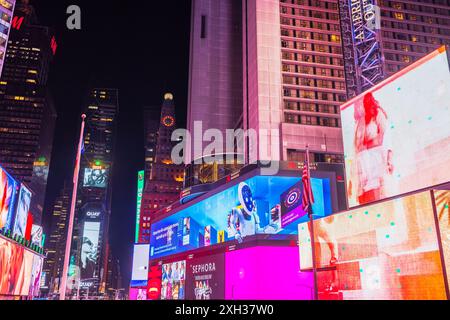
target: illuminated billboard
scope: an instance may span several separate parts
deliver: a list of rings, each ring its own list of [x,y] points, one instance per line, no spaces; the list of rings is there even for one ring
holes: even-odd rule
[[[32,272],[30,285],[29,296],[33,297],[37,297],[39,294],[41,278],[43,265],[43,258],[39,256],[35,255],[34,254]]]
[[[316,265],[319,270],[318,274],[319,286],[318,290],[320,299],[363,300],[401,300],[446,299],[446,294],[431,193],[425,192],[361,208],[314,221]],[[302,270],[312,270],[312,253],[309,223],[299,224],[300,266]]]
[[[42,245],[43,239],[43,230],[42,226],[34,225],[32,226],[31,239],[31,243],[40,247],[43,247],[43,243]]]
[[[129,295],[129,300],[135,301],[136,300],[142,301],[143,300],[147,300],[147,292],[145,288],[130,288]]]
[[[28,296],[30,291],[30,287],[32,283],[33,271],[35,254],[19,245],[0,237],[0,295],[13,296]]]
[[[16,181],[0,166],[0,229],[12,230],[13,226],[12,226],[14,214],[14,204],[17,192],[18,185]]]
[[[98,258],[99,237],[100,231],[100,222],[85,222],[84,225],[82,242],[80,260],[80,278],[82,283],[81,286],[84,287],[90,287],[94,285],[95,279],[99,277],[96,273]]]
[[[32,194],[22,183],[20,190],[17,203],[16,215],[15,216],[13,233],[22,236],[20,237],[25,237],[26,233],[27,222],[28,218],[31,200]]]
[[[217,255],[211,255],[204,257],[192,259],[187,261],[186,280],[186,300],[223,300],[225,297],[225,258],[224,254],[219,254]]]
[[[98,169],[86,168],[84,172],[84,174],[83,187],[90,188],[105,188],[107,187],[108,177],[108,170],[106,169]]]
[[[161,296],[161,300],[184,300],[185,298],[186,269],[186,261],[179,261],[162,265],[162,277]]]
[[[136,209],[137,207],[136,218],[136,226],[135,243],[139,242],[140,219],[141,206],[144,188],[145,175],[145,171],[141,171],[139,172],[138,173],[137,194],[137,202]]]
[[[132,272],[131,287],[147,287],[148,273],[149,255],[150,247],[147,243],[146,245],[135,245],[134,248],[133,263]]]
[[[447,275],[447,279],[449,279],[450,273],[450,191],[435,191],[434,194],[439,223],[440,231],[440,235],[442,244],[443,254]]]
[[[450,170],[442,170],[450,167],[450,74],[447,53],[443,48],[436,51],[342,106],[341,110],[349,204],[353,207],[442,184],[450,181]]]
[[[161,298],[162,276],[162,268],[160,264],[156,264],[158,265],[153,265],[149,267],[148,278],[147,295],[147,299],[150,300],[160,300]]]
[[[297,234],[296,222],[306,221],[307,217],[301,209],[293,205],[291,211],[281,212],[278,216],[272,213],[277,208],[291,196],[293,188],[301,182],[301,177],[270,176],[256,176],[245,181],[231,186],[226,190],[211,196],[184,209],[164,219],[152,224],[150,244],[150,255],[152,259],[235,240],[242,243],[248,237],[258,234]],[[325,216],[331,213],[330,179],[312,179],[312,186],[316,202],[313,207],[314,213],[319,216]],[[295,215],[288,215],[295,211]],[[290,219],[284,219],[287,215]]]

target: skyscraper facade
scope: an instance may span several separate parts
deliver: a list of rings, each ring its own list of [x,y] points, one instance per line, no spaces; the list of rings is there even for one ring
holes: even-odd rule
[[[253,163],[259,160],[288,161],[286,160],[303,161],[306,148],[308,144],[315,162],[343,162],[339,105],[347,100],[338,1],[250,0],[216,2],[204,0],[194,0],[192,9],[191,46],[191,65],[189,113],[188,127],[196,121],[203,121],[203,130],[216,128],[255,130],[258,135],[258,146],[256,153],[251,151],[248,142],[245,148],[245,163]],[[224,110],[235,118],[225,122],[213,112],[208,112],[208,108],[219,109],[214,101],[216,95],[214,91],[204,90],[199,93],[203,86],[212,82],[218,76],[221,95],[234,98]],[[217,64],[209,67],[211,71],[199,73],[195,61],[205,61],[207,56],[218,57],[218,48],[212,44],[228,32],[225,41],[221,41],[219,48],[226,59],[217,58],[212,60]],[[234,70],[234,74],[227,77],[220,75],[220,69]],[[219,15],[221,23],[229,20],[229,24],[220,25],[214,15]],[[226,78],[233,86],[223,85]],[[192,103],[200,99],[203,103]],[[239,82],[241,89],[236,89]]]
[[[0,163],[16,178],[27,185],[34,191],[30,210],[33,215],[33,220],[37,225],[41,222],[51,156],[56,115],[52,98],[47,89],[47,81],[50,63],[56,51],[56,42],[51,29],[39,25],[33,7],[24,2],[18,2],[16,6],[14,21],[10,34],[2,76],[0,80]]]
[[[161,106],[148,106],[144,108],[144,121],[145,143],[145,179],[149,181],[153,165],[156,161],[156,156],[158,137],[158,132],[160,125]]]
[[[179,200],[180,194],[182,189],[184,176],[184,167],[173,163],[171,153],[175,142],[171,140],[173,131],[176,129],[176,123],[174,97],[168,92],[164,97],[158,124],[157,139],[156,145],[152,144],[156,149],[154,161],[151,166],[151,171],[149,174],[149,179],[145,181],[145,186],[142,200],[140,220],[140,225],[138,243],[149,243],[150,239],[150,227],[155,213]]]
[[[112,187],[112,174],[114,162],[115,137],[116,133],[117,117],[119,110],[119,94],[117,89],[105,88],[94,88],[89,92],[86,111],[86,125],[84,135],[84,143],[81,161],[78,193],[76,209],[76,223],[72,245],[72,254],[75,258],[76,272],[75,281],[79,280],[81,292],[88,292],[92,295],[101,295],[105,293],[108,263],[109,239],[108,234],[111,215]]]
[[[442,45],[450,45],[450,2],[446,0],[436,0],[394,1],[382,0],[358,1],[339,0],[341,12],[344,48],[346,60],[346,69],[348,93],[350,97],[356,96],[386,78],[401,70]]]

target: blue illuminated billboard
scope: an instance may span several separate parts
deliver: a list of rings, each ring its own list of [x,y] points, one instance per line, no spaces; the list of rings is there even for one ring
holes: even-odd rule
[[[302,186],[300,177],[270,176],[255,176],[207,198],[153,224],[151,229],[150,258],[153,259],[214,245],[220,243],[236,240],[241,243],[247,237],[259,234],[297,234],[297,224],[308,219],[301,207],[301,202],[292,201],[297,197],[301,198]],[[312,185],[315,201],[313,208],[314,214],[318,216],[326,216],[332,213],[330,183],[329,179],[316,179],[312,178]]]

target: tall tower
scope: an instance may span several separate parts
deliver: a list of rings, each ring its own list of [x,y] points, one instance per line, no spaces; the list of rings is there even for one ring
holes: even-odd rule
[[[86,111],[86,127],[84,135],[84,150],[81,161],[79,184],[76,212],[76,224],[72,247],[72,254],[75,258],[77,273],[75,279],[80,281],[81,293],[89,291],[90,295],[100,295],[105,293],[108,262],[109,240],[108,236],[111,213],[112,189],[112,173],[114,162],[115,139],[116,133],[117,117],[119,110],[119,93],[117,89],[105,88],[93,88],[89,93]]]
[[[56,113],[52,98],[47,89],[47,81],[50,63],[56,51],[57,45],[53,33],[49,28],[39,25],[33,7],[25,1],[17,3],[4,64],[2,76],[0,80],[0,163],[18,180],[26,184],[32,189],[33,193],[30,211],[33,215],[33,221],[37,224],[41,223],[53,142],[54,129],[56,120]],[[12,1],[2,1],[2,7]]]
[[[145,183],[145,187],[142,200],[140,221],[139,238],[139,243],[149,243],[150,239],[150,225],[155,213],[179,200],[181,190],[184,177],[184,167],[173,164],[171,154],[175,142],[171,142],[172,134],[176,128],[176,123],[174,97],[171,93],[166,93],[162,104],[159,124],[159,128],[157,133],[155,158],[149,174],[149,178]]]

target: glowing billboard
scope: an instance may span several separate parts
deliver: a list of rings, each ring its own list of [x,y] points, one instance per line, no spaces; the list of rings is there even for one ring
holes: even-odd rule
[[[301,177],[269,176],[256,176],[243,182],[232,185],[226,190],[211,196],[168,217],[152,224],[150,244],[150,257],[153,259],[229,241],[243,242],[246,238],[259,234],[297,234],[296,222],[305,221],[306,217],[299,206],[291,201],[293,192],[301,181]],[[325,216],[331,213],[331,202],[330,181],[326,179],[312,179],[312,186],[316,202],[313,207],[314,213],[320,216]],[[278,215],[272,212],[288,201],[291,206],[284,212],[279,211]],[[290,197],[289,202],[286,197]]]
[[[0,229],[12,230],[13,226],[12,226],[14,214],[14,204],[17,192],[18,185],[16,181],[0,166]]]
[[[141,209],[142,199],[144,188],[145,175],[145,171],[141,171],[139,172],[138,173],[137,194],[137,202],[136,209],[137,207],[136,218],[136,226],[135,243],[139,242],[140,219],[140,215]]]
[[[82,243],[80,259],[80,277],[83,287],[90,287],[94,285],[94,281],[98,276],[96,273],[97,268],[98,256],[99,236],[100,232],[100,222],[85,222],[84,225]]]
[[[147,244],[143,245],[135,245],[134,248],[133,263],[132,272],[131,287],[147,287],[148,274],[149,256],[150,246]]]
[[[446,294],[431,193],[425,192],[341,213],[314,221],[316,264],[318,269],[319,295],[320,299],[363,300],[403,300],[446,299]],[[311,270],[312,266],[311,240],[309,223],[299,224],[300,266],[302,270]]]
[[[107,187],[108,177],[108,170],[106,169],[98,169],[86,168],[84,172],[84,175],[83,186],[87,188],[105,188]]]
[[[223,300],[225,297],[225,254],[218,254],[187,260],[186,281],[186,300]]]
[[[14,226],[13,233],[22,236],[20,237],[25,237],[26,233],[27,222],[28,218],[31,200],[32,194],[22,183],[20,190],[17,205],[16,213],[14,222]]]
[[[186,261],[180,261],[172,263],[162,265],[162,279],[161,296],[161,300],[184,300],[185,298],[186,267]]]
[[[350,207],[361,205],[418,190],[442,184],[450,181],[450,170],[442,170],[450,167],[450,76],[447,52],[441,48],[361,95],[342,106],[341,111],[349,201]]]
[[[450,279],[450,217],[450,191],[435,191],[434,194],[439,223],[441,240],[442,244],[443,254],[447,275],[447,279]]]

